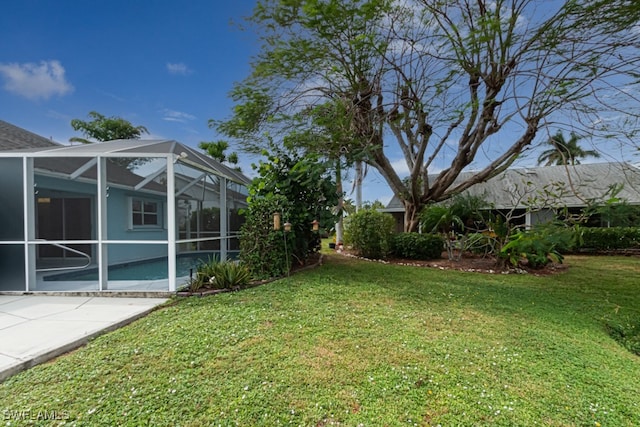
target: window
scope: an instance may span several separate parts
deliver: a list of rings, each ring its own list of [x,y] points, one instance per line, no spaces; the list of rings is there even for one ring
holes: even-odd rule
[[[131,205],[130,228],[160,228],[162,225],[160,210],[160,202],[152,200],[148,200],[139,198],[131,198]]]

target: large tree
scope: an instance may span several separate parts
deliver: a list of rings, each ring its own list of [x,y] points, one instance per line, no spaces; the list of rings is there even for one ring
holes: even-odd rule
[[[322,127],[320,134],[339,136],[340,141],[318,139],[335,153],[349,153],[376,168],[405,206],[405,227],[408,232],[416,227],[420,210],[429,202],[444,200],[505,170],[534,141],[541,128],[563,121],[584,133],[612,135],[619,129],[637,129],[636,122],[629,126],[630,103],[637,101],[632,86],[638,83],[639,41],[632,21],[613,18],[640,10],[627,0],[609,1],[606,14],[599,8],[601,0],[571,0],[554,2],[531,0],[259,0],[252,20],[260,32],[263,48],[253,63],[252,74],[233,89],[232,96],[236,104],[232,118],[218,123],[218,131],[241,141],[246,149],[260,147],[302,125],[317,131],[317,116],[327,113],[318,106],[335,105],[344,110],[342,119]],[[409,173],[405,180],[394,168],[395,155],[403,156]],[[477,171],[464,181],[457,178],[464,169]]]
[[[539,154],[538,164],[545,164],[545,166],[556,165],[575,165],[580,164],[580,160],[589,157],[599,158],[600,154],[594,150],[584,150],[578,143],[580,137],[573,131],[567,141],[561,131],[557,131],[556,134],[547,140],[546,144],[552,147]]]
[[[80,131],[84,136],[84,138],[78,137],[74,137],[70,138],[70,142],[79,142],[84,144],[122,139],[139,139],[143,133],[149,133],[145,126],[134,126],[127,120],[117,117],[107,117],[95,111],[92,111],[87,115],[92,119],[87,121],[76,119],[71,120],[71,125],[75,131]]]

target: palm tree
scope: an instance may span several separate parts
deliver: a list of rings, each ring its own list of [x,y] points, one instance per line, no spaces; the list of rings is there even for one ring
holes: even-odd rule
[[[561,131],[556,131],[558,132],[545,143],[552,147],[543,152],[538,158],[538,165],[543,163],[547,166],[556,165],[575,165],[580,164],[580,160],[589,157],[599,158],[600,154],[596,151],[592,150],[583,150],[578,144],[579,136],[573,132],[571,132],[569,140],[566,141]]]

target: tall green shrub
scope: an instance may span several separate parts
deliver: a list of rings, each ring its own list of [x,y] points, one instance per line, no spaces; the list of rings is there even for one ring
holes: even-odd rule
[[[328,172],[327,166],[316,157],[309,155],[303,156],[294,152],[286,153],[274,146],[272,154],[268,156],[268,161],[260,161],[256,168],[259,174],[254,180],[249,188],[249,205],[261,199],[269,199],[277,196],[286,198],[287,203],[278,208],[282,216],[282,223],[289,222],[293,229],[288,235],[287,245],[292,262],[303,265],[309,257],[320,249],[320,234],[312,230],[312,221],[318,220],[321,228],[327,228],[335,222],[335,218],[331,211],[331,207],[336,206],[338,198],[335,185]]]
[[[291,249],[295,236],[295,231],[285,233],[283,229],[277,231],[273,229],[273,217],[275,212],[282,212],[290,207],[289,201],[283,196],[276,195],[268,198],[253,199],[245,212],[246,220],[241,229],[240,240],[240,252],[239,259],[250,271],[253,278],[260,279],[283,276],[289,271],[291,264]]]
[[[392,246],[392,240],[394,233],[395,222],[393,218],[390,214],[371,209],[363,209],[356,213],[348,216],[345,221],[345,243],[352,246],[355,251],[361,256],[373,259],[382,259],[386,257],[390,254]]]

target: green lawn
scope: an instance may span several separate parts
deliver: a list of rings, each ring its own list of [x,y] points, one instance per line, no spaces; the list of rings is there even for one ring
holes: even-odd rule
[[[256,288],[211,297],[182,299],[120,330],[104,335],[78,351],[13,377],[0,385],[0,410],[5,418],[10,411],[60,411],[67,425],[101,425],[266,426],[283,425],[324,426],[478,425],[623,426],[640,425],[640,359],[608,336],[606,324],[640,319],[640,259],[629,257],[567,257],[568,271],[554,276],[488,275],[382,264],[330,256],[323,266]],[[56,422],[35,419],[29,422],[50,426]],[[21,425],[9,419],[5,425]]]

